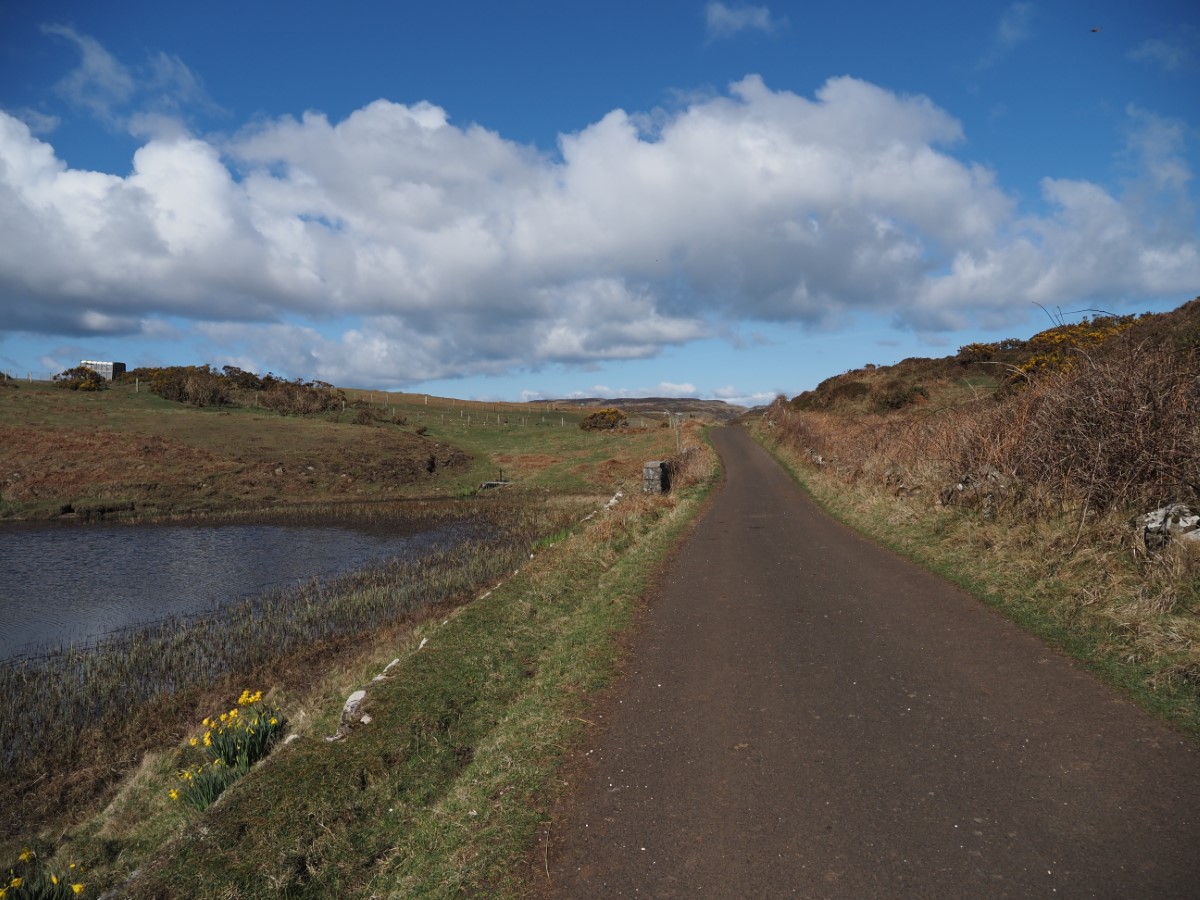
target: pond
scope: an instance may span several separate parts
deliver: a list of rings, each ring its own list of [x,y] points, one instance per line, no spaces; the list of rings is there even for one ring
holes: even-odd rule
[[[314,525],[171,525],[6,526],[0,529],[0,660],[38,653],[70,644],[88,644],[119,630],[157,620],[201,615],[231,601],[317,578],[327,578],[398,558],[411,558],[456,541],[463,527],[453,523],[417,533],[398,533],[399,529]]]

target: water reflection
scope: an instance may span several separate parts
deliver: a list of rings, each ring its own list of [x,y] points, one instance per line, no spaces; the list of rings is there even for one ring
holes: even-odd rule
[[[415,535],[342,527],[291,525],[151,526],[98,525],[85,527],[9,527],[0,529],[0,659],[42,651],[59,645],[89,643],[115,630],[158,619],[204,613],[225,602],[316,577],[327,577],[377,564],[389,558],[410,558],[453,540],[458,526],[444,526]]]

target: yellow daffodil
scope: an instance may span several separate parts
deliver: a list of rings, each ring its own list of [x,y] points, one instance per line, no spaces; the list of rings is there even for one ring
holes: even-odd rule
[[[195,747],[199,744],[199,739],[193,736],[189,741],[190,746]]]
[[[179,800],[180,792],[176,789],[172,789],[169,791],[169,795],[172,800]]]
[[[33,851],[28,848],[24,848],[21,853],[19,857],[19,861],[23,862],[27,862],[31,860],[35,855]]]
[[[58,876],[52,873],[51,874],[50,876],[52,884],[57,885],[58,883]]]
[[[85,889],[85,885],[81,883],[75,883],[71,885],[72,892],[76,895],[82,894]]]
[[[9,887],[15,889],[20,887],[23,881],[21,877],[15,875],[10,882]]]

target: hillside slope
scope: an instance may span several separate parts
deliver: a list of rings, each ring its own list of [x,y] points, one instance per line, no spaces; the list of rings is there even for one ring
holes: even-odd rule
[[[911,407],[933,407],[969,401],[1006,388],[1018,387],[1048,371],[1065,371],[1084,358],[1099,359],[1136,346],[1193,352],[1200,344],[1200,297],[1168,313],[1119,316],[1100,314],[1071,323],[1061,322],[1028,338],[1013,338],[991,343],[971,343],[960,348],[957,353],[939,358],[910,357],[891,366],[869,364],[829,378],[790,400],[796,409],[840,412],[856,415],[868,412],[888,413]]]

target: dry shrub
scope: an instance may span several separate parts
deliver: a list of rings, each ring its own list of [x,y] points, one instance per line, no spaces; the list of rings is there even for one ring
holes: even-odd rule
[[[230,383],[214,369],[206,365],[170,367],[150,370],[134,370],[137,375],[148,374],[152,391],[167,400],[186,403],[199,407],[228,405],[231,401]]]
[[[85,366],[76,366],[53,376],[53,381],[57,387],[73,390],[88,391],[97,391],[106,389],[108,385],[104,377],[95,371]]]
[[[1166,348],[1131,344],[1099,357],[1081,353],[1070,370],[1045,373],[1020,391],[932,413],[913,409],[907,416],[848,416],[798,411],[777,400],[765,417],[778,439],[804,452],[819,465],[828,465],[840,477],[920,482],[934,495],[948,484],[987,477],[1019,489],[1021,497],[1047,508],[1140,509],[1173,500],[1185,502],[1200,499],[1200,388],[1200,366],[1195,355]]]
[[[614,407],[600,409],[589,414],[582,419],[579,426],[582,430],[589,431],[609,430],[627,426],[627,418],[621,410]]]
[[[1114,355],[1095,360],[1085,356],[1068,372],[1036,384],[1013,404],[1022,414],[1025,438],[1010,463],[1017,477],[1058,488],[1065,500],[1073,497],[1096,509],[1158,505],[1168,500],[1191,501],[1200,497],[1200,461],[1196,455],[1200,413],[1197,385],[1200,370],[1193,355],[1131,346]]]
[[[323,382],[303,382],[299,379],[292,381],[278,381],[260,395],[259,401],[262,406],[283,415],[308,415],[340,409],[345,400],[344,393]]]
[[[716,468],[715,453],[709,445],[702,443],[694,443],[687,446],[668,461],[672,491],[705,482],[711,477]]]

